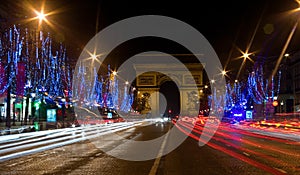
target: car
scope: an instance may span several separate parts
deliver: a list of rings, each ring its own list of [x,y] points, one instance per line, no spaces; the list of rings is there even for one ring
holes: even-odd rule
[[[125,119],[121,117],[115,109],[107,108],[99,108],[100,116],[102,119],[104,123],[113,123],[124,122],[125,120]]]

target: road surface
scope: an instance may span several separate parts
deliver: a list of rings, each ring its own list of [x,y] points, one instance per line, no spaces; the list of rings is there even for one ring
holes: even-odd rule
[[[217,131],[209,142],[203,146],[199,146],[199,142],[200,134],[210,134],[203,132],[203,125],[185,121],[178,121],[176,125],[171,122],[149,122],[137,123],[125,126],[120,125],[114,129],[108,128],[105,130],[97,128],[91,129],[91,131],[96,130],[104,134],[98,135],[94,133],[89,135],[87,130],[54,130],[48,133],[38,132],[21,137],[11,138],[10,140],[0,139],[0,174],[42,174],[46,175],[61,174],[93,174],[110,175],[121,174],[140,175],[168,174],[172,175],[191,174],[210,174],[235,175],[247,174],[251,175],[280,174],[300,174],[300,143],[296,141],[287,140],[265,136],[237,129],[228,124],[221,123]],[[119,159],[107,154],[108,151],[119,154],[132,151],[134,152],[133,148],[124,144],[127,140],[144,141],[154,139],[164,135],[172,126],[183,135],[185,134],[189,135],[180,146],[168,154],[154,159],[143,161],[131,161]],[[166,149],[170,144],[167,137],[161,149]],[[118,139],[111,133],[116,133],[125,139]],[[190,134],[186,132],[191,130],[193,130]],[[121,150],[119,145],[123,145]],[[75,142],[69,142],[75,139]]]

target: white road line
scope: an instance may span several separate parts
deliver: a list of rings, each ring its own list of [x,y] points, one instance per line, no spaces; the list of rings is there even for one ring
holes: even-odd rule
[[[167,133],[163,142],[160,149],[156,159],[155,160],[155,161],[149,173],[149,175],[156,175],[158,167],[159,167],[160,161],[163,154],[163,151],[165,147],[169,134],[170,133]]]
[[[249,157],[251,155],[245,152],[243,152],[243,154]]]
[[[12,167],[18,164],[19,163],[14,163],[6,166],[11,167]]]
[[[281,169],[273,167],[275,169],[276,169],[281,172],[287,174],[287,172]]]
[[[94,156],[98,156],[97,157],[103,154],[101,153],[99,153]]]

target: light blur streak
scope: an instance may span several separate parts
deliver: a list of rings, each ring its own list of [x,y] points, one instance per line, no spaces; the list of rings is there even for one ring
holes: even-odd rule
[[[232,143],[228,141],[223,139],[224,138],[228,138],[234,140],[248,144],[250,143],[250,145],[258,147],[261,147],[254,143],[255,144],[253,144],[249,142],[247,143],[247,140],[246,142],[240,138],[235,136],[225,134],[217,131],[216,134],[216,135],[223,136],[223,138],[222,138],[213,137],[214,140],[221,142],[239,150],[241,150],[246,152],[251,153],[269,160],[276,161],[274,162],[280,163],[282,164],[283,162],[276,159],[272,157],[264,155],[264,154],[257,152],[244,148],[240,147],[240,145],[237,145]],[[196,131],[195,129],[192,131],[198,134],[202,134],[207,135],[207,133],[203,133],[201,132],[203,128],[198,127]],[[186,127],[189,127],[189,129],[192,129],[191,126],[185,125],[187,124],[179,123],[182,124]]]
[[[49,144],[61,141],[77,138],[81,136],[81,134],[70,135],[73,133],[67,133],[61,132],[63,133],[60,133],[52,135],[42,138],[35,139],[17,143],[6,145],[4,145],[11,148],[3,149],[5,150],[0,150],[0,154],[6,153],[17,150],[18,149],[24,149],[36,146],[44,145],[45,144]],[[98,134],[97,133],[99,132],[93,128],[89,128],[89,127],[87,128],[82,130],[78,130],[82,132],[88,133],[88,135]],[[104,132],[111,130],[122,127],[122,125],[120,126],[115,126],[111,127],[101,128],[102,130],[99,131]],[[13,147],[10,146],[13,146],[20,145],[21,143],[21,146]],[[51,139],[52,140],[47,140],[44,139]],[[30,142],[36,142],[38,143],[33,143]],[[44,142],[41,140],[45,140]],[[31,143],[30,145],[27,143]],[[50,138],[55,138],[53,139]],[[76,132],[78,132],[77,130]],[[39,142],[37,142],[38,140]],[[69,135],[71,136],[68,136]],[[62,137],[63,136],[65,137]],[[60,138],[57,138],[58,137]]]
[[[234,136],[217,131],[216,134],[217,135],[222,136],[220,137],[215,137],[211,138],[217,141],[220,142],[221,142],[234,148],[238,149],[238,150],[253,154],[260,157],[270,161],[272,161],[284,166],[288,166],[289,164],[287,163],[270,156],[264,154],[259,152],[256,152],[246,148],[240,147],[240,145],[235,144],[230,142],[230,141],[224,139],[229,139],[238,141],[242,144],[248,144],[259,148],[270,149],[270,146],[263,146],[253,142],[242,139],[240,137]],[[195,126],[197,127],[192,131],[198,134],[202,134],[207,135],[206,133],[202,133],[203,127]],[[182,121],[181,125],[185,127],[188,127],[188,129],[193,129],[191,125],[186,123],[183,123]],[[274,149],[271,149],[275,152],[281,152],[277,150],[278,148]],[[294,157],[295,153],[294,153],[289,154]],[[280,153],[287,154],[286,152],[282,152]]]
[[[96,128],[98,127],[94,126],[93,127],[83,128],[84,127],[78,128],[72,128],[71,130],[67,130],[59,131],[57,133],[49,135],[47,135],[44,137],[40,137],[40,135],[37,135],[35,136],[39,138],[33,139],[28,139],[28,138],[24,141],[20,141],[12,143],[13,144],[8,144],[0,146],[0,149],[11,147],[19,145],[23,145],[24,146],[20,146],[20,150],[22,148],[32,147],[30,146],[36,146],[40,145],[54,142],[68,139],[73,137],[75,136],[70,134],[73,134],[74,132],[73,131],[77,132],[88,131],[92,131]],[[40,142],[37,141],[40,141],[48,139],[56,138],[59,137],[61,138],[46,141],[42,142]],[[11,150],[9,149],[5,149],[7,150],[0,150],[0,154],[4,152],[2,151],[8,152]],[[111,129],[115,128],[113,127],[105,127],[100,129],[104,130],[103,131],[108,128]],[[39,142],[34,144],[27,144],[33,142]],[[10,148],[13,150],[14,149],[18,149],[19,147]],[[71,135],[72,136],[67,136],[70,135]],[[24,145],[25,143],[27,145]],[[120,126],[115,126],[118,127]],[[63,136],[65,137],[62,137]]]
[[[8,153],[12,152],[11,154],[3,155],[5,156],[0,156],[0,162],[1,162],[15,158],[20,157],[47,150],[59,147],[78,142],[98,137],[104,135],[119,131],[130,128],[134,127],[141,124],[141,122],[127,122],[129,123],[125,123],[110,125],[111,126],[101,130],[97,129],[99,128],[92,127],[93,129],[89,128],[91,127],[85,127],[82,131],[82,128],[79,128],[79,133],[75,129],[75,134],[70,136],[51,140],[30,144],[30,147],[40,146],[42,147],[40,147],[27,150],[23,151],[22,150],[26,148],[29,148],[29,144],[16,147],[9,148],[7,149],[1,150],[1,153]],[[42,146],[40,145],[46,145],[44,144],[48,144],[50,145]],[[101,129],[102,126],[97,126]],[[15,152],[19,150],[21,150],[20,152]],[[67,141],[62,141],[65,140]]]
[[[42,131],[36,132],[23,133],[19,134],[9,135],[1,136],[0,139],[0,144],[13,142],[17,141],[21,141],[33,138],[44,136],[46,136],[46,135],[55,133],[60,132],[63,130],[69,129],[71,128],[64,128],[66,129],[49,130]]]
[[[218,145],[214,144],[210,142],[208,142],[207,145],[213,148],[229,155],[240,160],[256,167],[266,171],[274,174],[281,175],[285,174],[278,170],[263,164],[249,158],[243,155],[230,150]],[[203,142],[202,141],[204,140],[199,140],[201,139],[197,136],[193,134],[188,132],[183,129],[178,125],[176,124],[175,126],[181,131],[185,134],[194,139],[197,141]]]
[[[283,57],[290,42],[292,38],[292,37],[294,34],[299,22],[299,18],[298,16],[297,20],[292,29],[284,46],[284,48],[283,48],[279,57],[276,63],[276,65],[274,69],[270,78],[270,79],[276,75],[278,69]]]

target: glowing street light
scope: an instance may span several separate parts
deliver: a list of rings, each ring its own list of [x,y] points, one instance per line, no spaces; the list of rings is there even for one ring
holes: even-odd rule
[[[245,59],[248,59],[250,55],[249,53],[243,53],[242,57]]]
[[[224,76],[225,76],[227,72],[224,70],[220,73]]]
[[[37,16],[37,19],[38,17],[40,24],[41,22],[46,20],[46,16],[43,11],[39,12],[36,12]]]
[[[46,17],[50,14],[45,14],[43,8],[40,12],[35,10],[33,11],[36,13],[36,17],[33,19],[38,19],[39,21],[38,26],[40,27],[43,21],[47,22],[45,23],[49,23],[49,22]]]
[[[95,60],[97,59],[97,56],[94,54],[92,54],[91,57],[94,61]]]
[[[49,26],[55,30],[56,30],[55,26],[46,18],[49,16],[51,16],[55,14],[60,13],[60,10],[57,10],[45,12],[45,2],[42,3],[40,9],[40,10],[35,9],[35,7],[31,4],[27,2],[26,1],[24,5],[27,6],[25,7],[31,10],[35,16],[26,20],[28,22],[38,20],[38,29],[39,31],[42,23],[43,22],[44,22]]]
[[[115,76],[118,74],[116,73],[118,72],[114,71],[111,73]]]
[[[244,52],[239,49],[239,50],[242,54],[243,55],[238,58],[243,58],[243,60],[242,65],[241,65],[237,74],[237,78],[238,78],[241,72],[241,71],[245,64],[247,60],[251,60],[249,61],[254,62],[250,57],[251,54],[252,56],[252,53],[250,53],[247,51]]]

